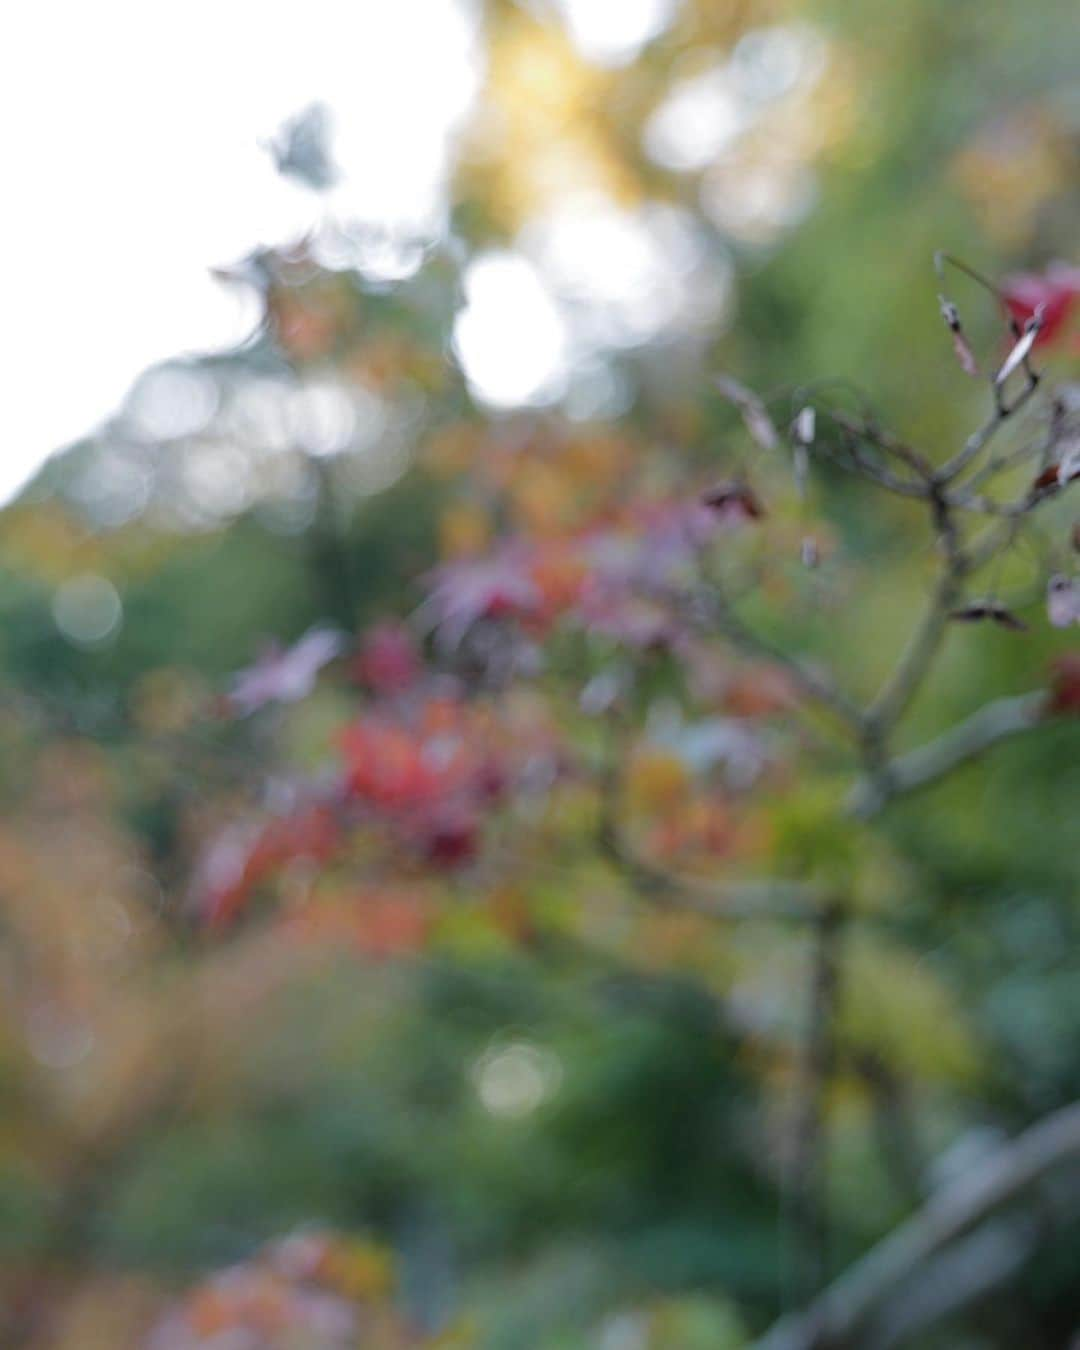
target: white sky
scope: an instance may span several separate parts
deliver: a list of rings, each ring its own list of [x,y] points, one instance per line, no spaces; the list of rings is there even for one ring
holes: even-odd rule
[[[286,118],[317,99],[329,105],[335,117],[334,155],[347,173],[329,204],[339,216],[421,223],[437,210],[449,132],[468,107],[478,78],[473,32],[456,0],[306,0],[301,6],[273,0],[187,0],[179,5],[132,0],[33,0],[0,25],[0,112],[5,130],[5,200],[0,229],[5,269],[0,347],[4,431],[0,449],[0,503],[12,494],[50,453],[91,430],[116,409],[142,368],[172,355],[230,345],[249,331],[253,317],[238,295],[211,278],[209,269],[235,261],[258,244],[288,242],[325,210],[322,199],[277,174],[263,144]]]
[[[5,268],[0,346],[4,433],[0,445],[0,505],[11,497],[51,454],[87,434],[116,412],[142,371],[171,357],[229,347],[247,335],[256,319],[254,304],[210,275],[259,246],[290,242],[326,215],[423,231],[439,218],[454,133],[470,109],[482,75],[475,0],[192,0],[176,5],[132,0],[33,0],[0,26],[0,109],[7,140],[0,236]],[[593,202],[538,226],[524,243],[534,256],[511,252],[475,259],[466,276],[466,306],[455,327],[455,347],[475,395],[497,408],[551,400],[564,393],[574,333],[604,347],[638,342],[692,304],[706,260],[677,212],[627,217]],[[585,59],[614,66],[629,60],[671,20],[680,0],[524,0],[563,20]],[[344,178],[323,197],[278,174],[265,146],[284,121],[314,102],[326,103],[332,115],[331,153]],[[702,319],[715,320],[728,279],[699,298]]]

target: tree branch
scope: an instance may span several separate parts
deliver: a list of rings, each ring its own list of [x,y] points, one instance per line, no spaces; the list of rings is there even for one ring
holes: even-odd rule
[[[941,573],[924,613],[894,671],[868,709],[868,719],[880,738],[884,737],[904,713],[928,672],[947,629],[949,613],[956,603],[962,578],[969,569],[970,563],[964,552],[958,530],[945,492],[935,480],[930,482],[928,492],[935,532],[944,557]]]
[[[715,587],[695,593],[692,597],[695,607],[703,611],[699,617],[741,650],[751,655],[764,658],[782,667],[795,685],[861,738],[864,730],[864,716],[857,704],[844,693],[830,676],[773,644],[749,628],[734,612],[729,604]]]
[[[899,1228],[885,1238],[798,1315],[780,1321],[757,1345],[756,1350],[852,1350],[867,1345],[866,1331],[885,1302],[895,1296],[932,1261],[938,1260],[965,1234],[1044,1179],[1051,1170],[1070,1162],[1080,1162],[1080,1101],[1040,1121],[943,1190]]]
[[[891,1178],[898,1193],[909,1206],[926,1200],[926,1189],[923,1180],[926,1170],[918,1141],[906,1084],[881,1054],[873,1050],[855,1048],[848,1053],[855,1071],[866,1085],[871,1098],[875,1126],[883,1168]]]
[[[1047,705],[1047,693],[1041,690],[1023,695],[999,699],[985,705],[970,717],[952,727],[934,740],[886,763],[881,774],[860,780],[852,791],[848,805],[853,815],[866,819],[878,814],[892,798],[909,793],[939,780],[956,767],[977,757],[999,742],[1044,724]]]
[[[848,447],[857,468],[866,472],[882,486],[905,496],[925,498],[927,494],[927,483],[933,472],[932,466],[922,453],[895,438],[868,420],[859,421],[841,411],[827,411],[826,416],[855,440],[855,444],[849,442]],[[894,457],[915,473],[915,480],[900,479],[880,466],[871,464],[859,453],[857,440],[865,440],[883,452]]]
[[[621,838],[613,817],[605,812],[598,834],[601,850],[640,897],[658,908],[678,909],[721,921],[761,920],[805,923],[816,921],[820,895],[816,888],[805,882],[777,880],[731,882],[720,885],[674,874],[638,857]]]
[[[793,1128],[789,1188],[795,1231],[795,1288],[799,1301],[812,1297],[823,1285],[829,1273],[829,1238],[827,1176],[828,1155],[825,1113],[828,1088],[835,1064],[835,1028],[841,978],[840,950],[845,916],[841,905],[829,904],[818,913],[813,934],[806,1035],[800,1068]]]
[[[922,616],[896,666],[868,709],[869,718],[884,732],[893,726],[909,705],[928,670],[939,648],[948,624],[948,613],[953,608],[959,588],[958,578],[951,569],[944,571],[927,604]]]
[[[990,443],[1006,422],[1025,406],[1039,386],[1039,377],[1032,371],[1028,370],[1028,382],[1009,406],[999,402],[990,417],[968,438],[961,450],[936,471],[934,478],[939,485],[947,485],[953,482],[978,456]]]

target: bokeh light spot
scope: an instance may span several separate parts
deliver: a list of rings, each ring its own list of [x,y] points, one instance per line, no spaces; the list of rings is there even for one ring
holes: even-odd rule
[[[55,623],[63,636],[76,646],[91,648],[103,645],[111,639],[120,628],[123,611],[120,597],[115,587],[107,578],[94,574],[85,574],[68,579],[58,588],[53,597],[52,610]]]

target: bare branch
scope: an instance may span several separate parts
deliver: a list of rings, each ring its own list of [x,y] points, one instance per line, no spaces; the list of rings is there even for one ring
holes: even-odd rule
[[[866,1332],[885,1302],[897,1295],[932,1262],[938,1262],[962,1238],[1005,1206],[1042,1182],[1049,1173],[1065,1164],[1080,1162],[1080,1103],[1075,1103],[1047,1117],[979,1163],[945,1189],[862,1258],[801,1313],[780,1322],[757,1344],[756,1350],[854,1350],[867,1344]]]
[[[748,388],[730,376],[721,374],[714,377],[713,383],[717,390],[738,409],[751,436],[761,449],[774,450],[780,445],[780,439],[775,426],[762,400]]]
[[[948,499],[943,489],[935,480],[931,480],[928,490],[935,530],[944,558],[941,574],[922,616],[893,672],[868,709],[868,721],[876,728],[879,737],[884,737],[906,710],[929,671],[946,632],[949,614],[959,598],[961,581],[969,567]]]
[[[1038,442],[1030,442],[993,458],[967,480],[964,491],[953,495],[950,500],[954,506],[964,508],[973,500],[978,489],[999,474],[1043,453],[1046,447]]]
[[[989,418],[970,436],[960,451],[936,471],[934,480],[943,485],[950,484],[967,468],[992,441],[1006,421],[1022,409],[1038,388],[1038,377],[1032,373],[1025,388],[1018,394],[1011,405],[998,402]]]
[[[736,615],[727,601],[715,587],[701,587],[692,597],[693,618],[720,633],[741,650],[751,655],[764,658],[782,667],[796,686],[861,738],[863,734],[863,715],[857,704],[846,695],[828,674],[778,647],[752,630]]]
[[[804,923],[815,921],[821,898],[819,891],[809,883],[781,880],[745,881],[717,884],[674,874],[637,856],[621,837],[611,813],[605,811],[598,834],[601,850],[642,899],[659,908],[681,910],[722,921],[760,920]]]
[[[920,452],[898,440],[869,419],[859,421],[840,411],[829,411],[827,415],[837,425],[854,437],[868,442],[885,453],[893,456],[914,472],[919,480],[927,480],[932,476],[933,470],[929,460]],[[906,495],[916,495],[925,496],[925,490],[916,482],[901,482],[901,486]]]
[[[926,1198],[924,1179],[926,1169],[913,1119],[908,1087],[900,1075],[878,1051],[855,1047],[849,1050],[847,1058],[869,1091],[883,1169],[887,1172],[900,1196],[911,1205],[922,1203]]]
[[[881,774],[872,779],[866,778],[856,785],[849,799],[849,809],[853,815],[866,819],[877,814],[895,797],[907,794],[939,780],[958,766],[976,758],[1002,741],[1045,724],[1048,695],[1041,691],[993,701],[931,742],[888,762]]]
[[[866,1350],[890,1350],[952,1315],[967,1309],[1015,1275],[1032,1254],[1041,1236],[1040,1226],[1031,1216],[1007,1217],[1003,1216],[981,1226],[936,1258],[931,1268],[920,1273],[917,1287],[907,1287],[879,1309],[866,1333]]]
[[[836,1058],[835,1029],[841,982],[841,945],[845,915],[840,904],[824,906],[816,918],[813,934],[806,1034],[797,1085],[788,1188],[796,1233],[796,1287],[800,1301],[813,1297],[829,1276],[829,1238],[827,1176],[828,1153],[825,1120],[826,1097]]]
[[[884,733],[903,715],[926,675],[940,646],[948,625],[948,614],[959,594],[959,580],[951,571],[945,571],[925,607],[924,612],[894,670],[870,706],[868,714]]]

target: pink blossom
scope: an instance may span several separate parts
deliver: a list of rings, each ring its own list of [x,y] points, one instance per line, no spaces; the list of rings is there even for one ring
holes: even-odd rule
[[[532,616],[540,611],[542,598],[539,588],[526,569],[526,559],[519,550],[508,549],[489,559],[446,564],[433,573],[434,584],[420,614],[445,642],[456,646],[468,630],[481,619]]]
[[[404,624],[388,621],[376,625],[366,634],[356,658],[355,669],[357,677],[374,692],[380,694],[399,693],[414,684],[420,673],[421,661],[413,636]]]
[[[328,627],[315,626],[290,647],[282,649],[276,642],[268,645],[252,665],[234,675],[228,698],[231,708],[242,717],[270,703],[295,703],[308,696],[314,689],[318,672],[343,651],[344,639],[340,633]]]

